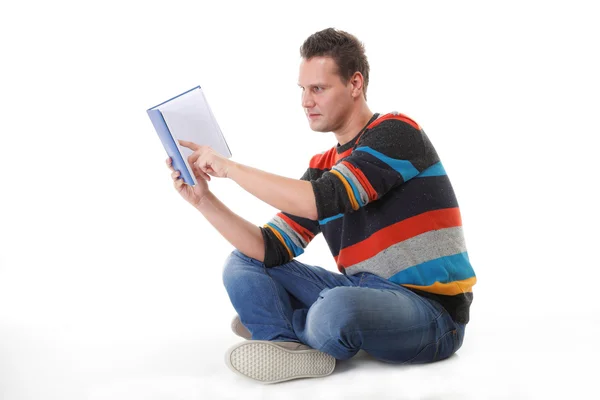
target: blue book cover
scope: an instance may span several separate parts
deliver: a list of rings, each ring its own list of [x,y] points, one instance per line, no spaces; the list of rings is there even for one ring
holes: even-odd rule
[[[187,161],[188,157],[192,154],[192,150],[179,145],[178,140],[189,141],[201,145],[207,145],[227,158],[231,158],[231,151],[207,102],[201,87],[197,86],[146,111],[156,131],[167,154],[172,160],[173,169],[180,171],[181,176],[185,183],[192,186],[196,185],[197,181]]]

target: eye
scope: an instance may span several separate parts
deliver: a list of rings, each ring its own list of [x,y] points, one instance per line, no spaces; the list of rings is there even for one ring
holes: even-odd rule
[[[320,87],[317,86],[312,89],[316,92],[320,92],[324,89],[321,87]]]

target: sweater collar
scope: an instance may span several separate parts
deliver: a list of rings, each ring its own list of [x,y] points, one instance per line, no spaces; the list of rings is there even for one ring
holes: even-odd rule
[[[372,122],[378,118],[379,114],[380,113],[374,113],[374,114],[371,118],[355,137],[348,142],[343,145],[337,144],[336,149],[337,154],[341,154],[343,153],[355,145],[356,141]]]

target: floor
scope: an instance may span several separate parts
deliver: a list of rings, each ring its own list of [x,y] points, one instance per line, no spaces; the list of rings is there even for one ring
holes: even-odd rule
[[[585,319],[583,315],[566,315],[562,326],[572,326],[578,332],[571,332],[569,342],[564,342],[567,334],[563,329],[545,328],[549,315],[528,316],[517,311],[512,315],[502,314],[492,302],[485,307],[489,298],[484,293],[473,303],[472,316],[463,347],[451,358],[434,364],[414,366],[403,366],[380,363],[362,351],[350,360],[338,363],[333,374],[325,378],[297,380],[273,385],[261,385],[230,372],[224,364],[224,351],[240,340],[229,329],[229,322],[234,312],[221,291],[209,292],[215,306],[211,308],[200,306],[203,295],[198,295],[198,302],[181,303],[174,293],[171,300],[163,298],[153,304],[154,312],[141,306],[136,310],[125,304],[120,311],[107,295],[95,310],[77,314],[77,302],[71,301],[61,307],[50,299],[51,306],[37,304],[36,310],[14,307],[12,315],[5,306],[0,323],[0,397],[4,400],[140,400],[245,399],[303,399],[307,398],[324,399],[522,399],[575,396],[588,399],[596,374],[584,365],[598,351],[595,346],[599,326],[597,317]],[[140,289],[140,296],[144,297],[145,289]]]

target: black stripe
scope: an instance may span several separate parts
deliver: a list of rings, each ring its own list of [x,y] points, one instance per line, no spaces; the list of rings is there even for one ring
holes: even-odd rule
[[[389,165],[370,153],[359,151],[358,150],[344,160],[361,171],[365,176],[373,188],[380,194],[385,193],[395,184],[400,184],[404,182],[402,175]]]
[[[263,237],[265,248],[265,258],[263,262],[266,267],[272,267],[284,264],[291,261],[289,254],[284,246],[275,235],[269,228],[260,227],[261,232]]]
[[[374,233],[390,225],[425,212],[442,209],[459,207],[448,175],[419,178],[414,178],[393,189],[383,197],[354,212],[346,214],[342,217],[333,220],[320,227],[329,245],[334,257],[338,255],[341,248],[345,248],[365,240]]]
[[[439,158],[432,144],[424,131],[416,129],[412,126],[404,121],[391,119],[384,121],[370,130],[366,131],[356,145],[358,147],[366,146],[395,159],[407,160],[411,162],[416,169],[420,172],[439,161]]]
[[[470,315],[469,312],[470,306],[473,300],[473,292],[468,292],[452,296],[440,295],[427,292],[420,290],[410,288],[406,288],[416,293],[427,298],[438,302],[447,310],[453,320],[458,323],[465,324],[469,322]]]
[[[316,199],[318,214],[318,219],[324,219],[342,213],[348,213],[353,211],[346,188],[339,177],[329,172],[324,172],[320,178],[312,181],[314,191]],[[347,162],[362,172],[373,188],[377,193],[379,198],[391,190],[393,186],[404,183],[403,177],[395,170],[375,156],[365,152],[358,151],[345,158]]]
[[[311,180],[315,180],[321,177],[325,172],[329,171],[329,169],[322,169],[312,168],[308,168],[307,172],[311,178]]]
[[[336,215],[340,213],[345,213],[353,211],[352,205],[345,187],[339,177],[330,172],[326,172],[322,177],[317,180],[312,180],[311,182],[316,202],[318,218],[319,220]]]

